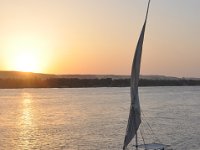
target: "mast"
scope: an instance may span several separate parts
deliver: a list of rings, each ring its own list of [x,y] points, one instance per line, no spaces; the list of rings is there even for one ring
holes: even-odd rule
[[[138,149],[138,140],[137,131],[136,134],[136,150]]]
[[[146,28],[146,24],[148,16],[149,8],[151,0],[149,0],[148,3],[146,14],[145,19],[144,25]],[[138,135],[136,130],[135,138],[136,146],[136,150],[138,150]]]
[[[146,13],[145,21],[147,21],[149,9],[150,4],[151,0],[149,0]]]
[[[145,19],[144,25],[146,28],[146,24],[149,12],[149,8],[151,0],[149,0],[147,7],[147,9]],[[136,130],[135,137],[135,144],[136,150],[138,149],[138,135]]]
[[[149,7],[150,3],[150,0],[149,0],[146,13],[145,22],[144,22],[136,48],[134,57],[132,65],[131,76],[131,81],[130,85],[131,85],[130,91],[131,95],[131,103],[129,117],[127,126],[126,133],[124,141],[123,150],[125,150],[128,145],[134,137],[135,135],[136,137],[136,150],[138,146],[138,140],[137,131],[139,128],[141,121],[141,115],[139,98],[138,89],[139,80],[140,70],[141,60],[142,54],[142,50],[144,38],[145,31],[148,14]]]

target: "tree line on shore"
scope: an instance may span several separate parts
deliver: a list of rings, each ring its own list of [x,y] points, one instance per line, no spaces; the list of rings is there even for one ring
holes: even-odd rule
[[[43,79],[37,78],[34,78],[30,79],[0,79],[0,88],[75,88],[94,87],[129,87],[130,85],[130,79],[117,79],[107,78],[97,79],[99,78],[93,79],[89,79],[69,78],[55,78]],[[158,79],[160,80],[152,79],[140,79],[139,84],[139,86],[200,86],[200,80],[196,80],[181,78],[182,79],[170,80],[166,80]]]

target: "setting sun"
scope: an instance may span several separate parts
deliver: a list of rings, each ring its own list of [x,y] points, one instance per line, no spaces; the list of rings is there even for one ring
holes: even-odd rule
[[[19,71],[28,72],[33,72],[37,73],[46,72],[51,58],[51,48],[48,46],[52,46],[50,42],[45,40],[44,38],[41,38],[41,36],[36,34],[30,33],[20,35],[19,33],[13,33],[6,39],[4,45],[3,50],[4,48],[3,55],[3,59],[4,65],[6,69],[5,70]],[[47,49],[48,51],[48,56],[47,53]]]
[[[27,72],[38,72],[40,70],[37,63],[38,62],[37,58],[33,55],[31,54],[25,53],[23,54],[17,55],[15,59],[16,60],[12,60],[15,62],[15,67],[14,65],[15,70]]]

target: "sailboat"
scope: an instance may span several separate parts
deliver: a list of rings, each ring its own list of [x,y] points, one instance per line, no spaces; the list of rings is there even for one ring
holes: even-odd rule
[[[142,50],[144,38],[145,31],[147,20],[149,9],[150,4],[150,0],[148,2],[148,3],[145,20],[143,25],[142,29],[136,48],[132,66],[131,77],[131,86],[130,90],[131,96],[131,101],[129,117],[127,126],[126,133],[124,141],[123,150],[125,150],[128,148],[127,147],[134,137],[135,137],[135,143],[134,147],[137,149],[154,150],[165,150],[167,146],[167,145],[162,144],[158,143],[144,144],[146,143],[139,145],[138,142],[138,130],[140,126],[141,122],[141,112],[139,99],[138,88],[139,79],[140,71],[141,58],[142,54]]]

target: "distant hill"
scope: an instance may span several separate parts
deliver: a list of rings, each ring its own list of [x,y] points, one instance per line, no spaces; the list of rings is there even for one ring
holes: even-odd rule
[[[12,71],[0,71],[0,79],[25,79],[36,78],[45,79],[49,78],[53,78],[57,77],[55,75],[47,74],[36,73],[28,72]]]
[[[75,88],[96,87],[126,87],[130,86],[130,76],[126,75],[59,75],[49,74],[33,73],[29,72],[7,71],[0,71],[0,89],[5,88],[9,89],[10,88]],[[153,75],[150,75],[146,76],[142,76],[140,77],[139,86],[200,86],[200,79],[196,78],[182,78],[163,76]]]
[[[131,76],[125,75],[92,75],[88,74],[83,75],[79,74],[58,75],[54,74],[49,74],[35,73],[29,72],[11,71],[0,71],[0,79],[26,79],[37,78],[41,79],[58,78],[70,78],[87,79],[104,79],[108,78],[117,79],[129,79],[130,77]],[[140,77],[141,79],[154,80],[179,80],[184,78],[173,77],[169,76],[155,75],[141,75]],[[184,79],[196,80],[200,80],[200,78],[186,78]]]
[[[157,75],[141,75],[140,77],[141,79],[154,80],[178,80],[181,78],[169,76]]]

